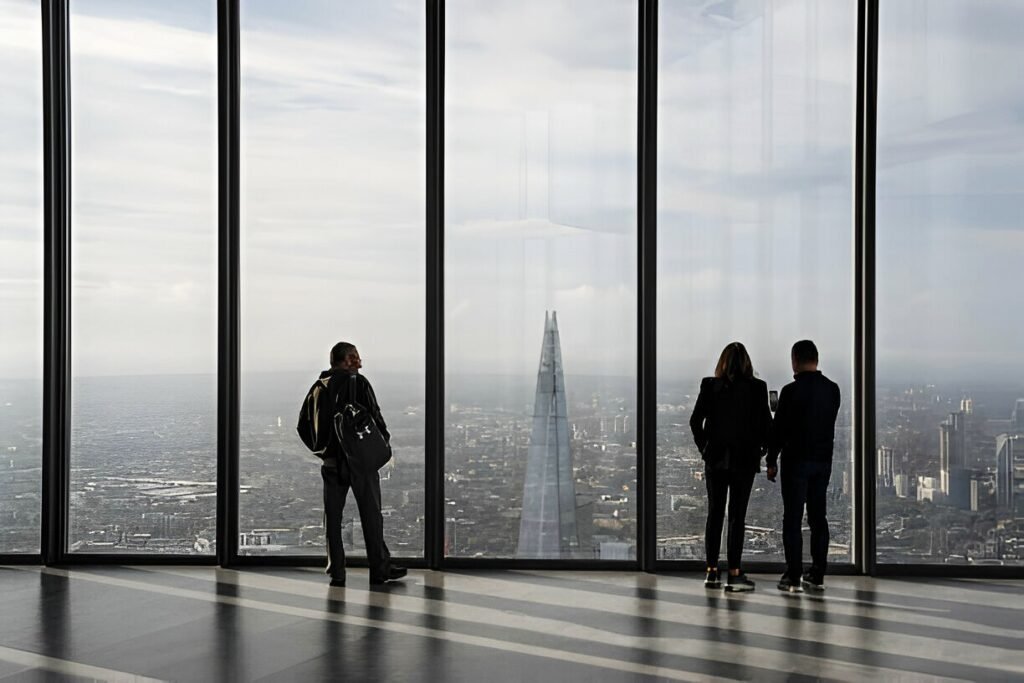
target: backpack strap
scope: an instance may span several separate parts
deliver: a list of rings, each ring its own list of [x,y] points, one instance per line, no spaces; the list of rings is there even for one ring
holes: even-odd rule
[[[358,400],[359,397],[358,374],[346,373],[338,376],[343,379],[345,385],[343,391],[340,387],[338,390],[338,398],[342,405],[341,407],[351,404],[360,409],[364,408]]]
[[[329,428],[333,432],[334,418],[338,411],[338,384],[336,375],[333,375],[328,378],[327,387],[327,397]]]

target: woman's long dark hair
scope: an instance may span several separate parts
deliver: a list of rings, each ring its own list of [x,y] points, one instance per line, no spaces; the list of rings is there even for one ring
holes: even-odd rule
[[[751,359],[743,344],[739,342],[732,342],[723,349],[715,370],[715,377],[724,378],[730,382],[734,382],[737,378],[752,379],[754,375]]]

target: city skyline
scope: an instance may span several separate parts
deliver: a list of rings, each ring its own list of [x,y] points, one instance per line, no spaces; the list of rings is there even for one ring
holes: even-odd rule
[[[1014,436],[1011,415],[1019,393],[996,389],[965,396],[958,388],[898,387],[879,396],[878,447],[892,449],[893,477],[878,484],[878,541],[880,562],[1021,562],[1013,506],[998,502],[1000,435]],[[73,540],[78,551],[161,552],[161,547],[190,552],[212,552],[216,454],[212,421],[214,396],[201,401],[186,396],[175,410],[154,414],[156,430],[139,423],[148,406],[138,405],[139,416],[128,421],[141,427],[118,435],[84,412],[73,468]],[[484,392],[494,398],[451,407],[446,422],[447,499],[450,503],[449,556],[515,557],[533,416],[530,400]],[[256,387],[263,400],[251,405],[242,426],[242,524],[244,553],[322,553],[317,461],[304,452],[294,433],[285,385],[303,393],[308,377],[297,372],[288,385],[264,384]],[[570,430],[581,437],[570,446],[578,453],[573,476],[582,493],[587,528],[580,533],[594,549],[628,548],[634,544],[635,511],[630,474],[636,463],[635,422],[623,403],[630,395],[593,379],[567,397]],[[659,411],[658,500],[659,558],[696,558],[702,546],[703,484],[696,476],[703,469],[684,420],[694,396],[679,389]],[[392,386],[378,382],[383,408],[396,436],[396,466],[384,472],[382,487],[389,528],[400,554],[422,554],[423,477],[422,402],[419,393],[401,382]],[[0,468],[0,488],[16,495],[4,497],[8,532],[22,530],[37,539],[38,509],[38,439],[25,441],[35,421],[24,406],[14,432],[1,434],[0,446],[18,445],[10,457],[15,469]],[[966,504],[942,494],[939,426],[969,397],[974,421],[966,421],[964,470],[969,473],[970,495]],[[747,552],[767,560],[780,558],[781,500],[776,489],[758,478],[748,514]],[[849,561],[851,481],[843,472],[851,455],[848,424],[839,424],[830,504],[835,562]],[[95,405],[102,411],[108,392],[122,393],[123,382],[105,379],[94,381]],[[346,517],[346,544],[357,553],[362,543],[355,512]],[[194,420],[205,415],[210,428],[195,430]],[[144,449],[151,457],[139,460],[135,448]],[[515,525],[504,523],[513,511]],[[169,531],[180,535],[161,541]]]

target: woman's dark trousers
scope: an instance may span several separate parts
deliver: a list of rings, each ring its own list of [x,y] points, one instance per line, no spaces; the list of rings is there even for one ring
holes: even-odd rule
[[[708,495],[708,512],[705,535],[707,567],[717,567],[720,551],[723,524],[727,507],[729,521],[727,547],[727,559],[730,570],[740,568],[745,532],[745,517],[754,478],[756,473],[752,471],[739,472],[726,469],[715,469],[707,468],[705,472],[705,479]]]

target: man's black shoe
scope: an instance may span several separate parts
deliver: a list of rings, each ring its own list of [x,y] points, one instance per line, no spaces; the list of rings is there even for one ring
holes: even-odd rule
[[[755,583],[747,578],[746,574],[742,572],[736,575],[728,574],[727,578],[727,582],[724,590],[728,592],[749,592],[755,590]]]
[[[822,572],[812,569],[803,574],[801,581],[803,588],[809,590],[817,592],[823,592],[825,589]]]
[[[717,568],[708,568],[706,572],[706,577],[704,583],[704,587],[710,589],[716,589],[721,588],[721,583],[719,571]]]
[[[345,587],[347,581],[343,578],[341,579],[332,579],[330,582],[330,587]]]
[[[802,592],[802,589],[800,580],[792,578],[789,572],[785,572],[781,577],[777,586],[780,591],[795,593]]]
[[[392,566],[385,577],[370,577],[370,585],[380,585],[390,581],[394,581],[404,578],[407,574],[407,569],[403,567]]]

